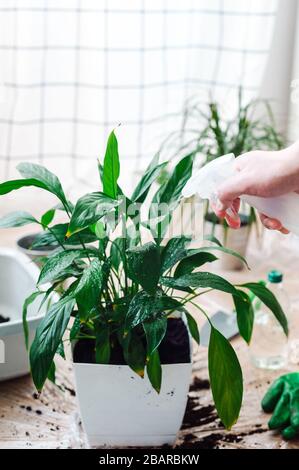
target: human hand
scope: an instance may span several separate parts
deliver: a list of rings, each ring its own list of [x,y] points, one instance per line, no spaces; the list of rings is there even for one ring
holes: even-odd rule
[[[218,199],[213,208],[217,216],[225,219],[232,228],[239,228],[240,224],[240,220],[238,214],[240,203],[239,197],[243,194],[262,197],[270,197],[282,195],[299,189],[299,141],[292,146],[286,149],[279,151],[254,151],[246,153],[236,158],[235,163],[236,174],[224,182],[218,189]],[[264,214],[260,214],[261,220],[265,227],[281,231],[283,233],[289,233],[277,219],[270,218]]]
[[[299,435],[299,373],[295,372],[284,375],[277,379],[271,386],[265,395],[261,403],[262,407],[265,412],[274,412],[268,423],[269,429],[280,429],[284,438],[287,439],[291,439],[297,435]]]

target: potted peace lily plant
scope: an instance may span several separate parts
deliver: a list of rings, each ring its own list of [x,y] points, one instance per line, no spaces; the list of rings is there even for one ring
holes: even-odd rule
[[[60,293],[59,300],[52,304],[38,326],[35,337],[30,347],[30,360],[32,377],[37,390],[41,392],[47,378],[54,379],[55,371],[54,354],[64,355],[64,343],[67,338],[71,341],[77,394],[84,428],[91,446],[150,446],[174,443],[183,418],[190,378],[192,350],[190,336],[199,344],[200,340],[197,324],[190,311],[190,306],[206,315],[197,299],[214,288],[232,295],[240,333],[246,342],[250,341],[253,325],[253,311],[248,293],[252,292],[269,307],[287,335],[287,320],[277,300],[266,287],[258,283],[234,285],[221,277],[208,271],[207,264],[217,260],[215,253],[227,250],[214,238],[212,245],[189,249],[190,236],[184,235],[164,240],[173,212],[181,200],[181,191],[192,172],[193,156],[186,156],[175,166],[168,179],[150,199],[150,187],[167,163],[159,163],[157,156],[149,165],[130,198],[124,195],[118,184],[120,169],[117,140],[113,131],[109,137],[103,164],[99,164],[99,171],[102,182],[102,191],[90,193],[81,197],[74,206],[68,200],[57,177],[39,164],[23,163],[17,166],[22,178],[0,184],[0,195],[27,186],[36,186],[57,196],[66,214],[67,223],[54,225],[52,215],[39,221],[25,211],[6,215],[0,222],[2,226],[20,226],[33,222],[44,227],[43,244],[55,239],[60,249],[48,257],[40,272],[36,291],[25,301],[23,315],[25,338],[28,346],[27,307],[40,295],[43,305],[54,290]],[[243,388],[241,368],[233,348],[221,333],[211,324],[208,360],[212,393],[219,416],[227,429],[237,421],[242,401]],[[149,216],[142,220],[142,211],[148,203]],[[161,214],[157,208],[161,204],[169,208],[167,216],[165,211]],[[96,240],[96,244],[89,244],[91,233]],[[143,229],[152,240],[145,242]],[[46,290],[42,287],[49,282],[53,284]]]
[[[199,166],[202,166],[223,155],[233,153],[236,157],[252,150],[280,150],[284,144],[284,139],[277,129],[275,124],[271,107],[269,102],[259,99],[252,100],[245,104],[243,102],[242,89],[239,89],[237,110],[234,116],[228,120],[224,109],[216,100],[208,103],[202,103],[196,96],[187,102],[183,115],[182,127],[177,133],[171,134],[163,145],[162,149],[168,146],[175,149],[176,154],[181,155],[192,154],[200,160]],[[255,225],[257,233],[259,236],[256,214],[254,208],[242,203],[240,212],[241,226],[237,231],[229,228],[225,221],[218,218],[207,203],[205,211],[205,233],[215,235],[225,247],[233,249],[245,257],[251,228]],[[223,254],[217,263],[222,269],[231,270],[237,270],[242,268],[243,264],[240,259]]]

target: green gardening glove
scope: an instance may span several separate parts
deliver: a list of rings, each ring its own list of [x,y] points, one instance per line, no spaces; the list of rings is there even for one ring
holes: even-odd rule
[[[268,423],[269,429],[281,429],[283,437],[286,439],[291,439],[297,435],[299,435],[299,373],[289,373],[278,378],[270,387],[263,399],[261,404],[264,411],[267,412],[274,412]]]

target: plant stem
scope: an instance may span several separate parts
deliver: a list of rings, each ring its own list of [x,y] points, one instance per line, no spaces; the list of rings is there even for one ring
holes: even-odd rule
[[[183,306],[184,305],[190,301],[191,301],[196,298],[207,293],[212,291],[213,290],[211,287],[210,289],[206,289],[206,290],[199,293],[197,293],[191,297],[189,299],[188,296],[189,295],[188,293],[186,297],[184,297],[185,301],[183,302]]]
[[[190,299],[189,301],[190,303],[204,314],[204,315],[210,324],[212,326],[213,326],[208,315],[205,311],[204,309],[194,302],[193,303]]]

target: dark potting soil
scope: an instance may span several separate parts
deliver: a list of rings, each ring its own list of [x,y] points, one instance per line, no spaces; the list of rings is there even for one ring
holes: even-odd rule
[[[5,323],[9,321],[11,319],[8,317],[6,317],[0,314],[0,324],[3,323]]]
[[[180,319],[170,318],[168,321],[166,334],[159,347],[160,360],[162,364],[169,364],[186,363],[190,362],[190,348],[188,331],[184,322]],[[87,339],[85,340],[79,340],[74,347],[73,356],[74,362],[81,363],[95,363],[95,342],[91,340]],[[126,363],[124,359],[122,349],[118,341],[115,341],[111,350],[110,364],[115,365],[125,365]]]

